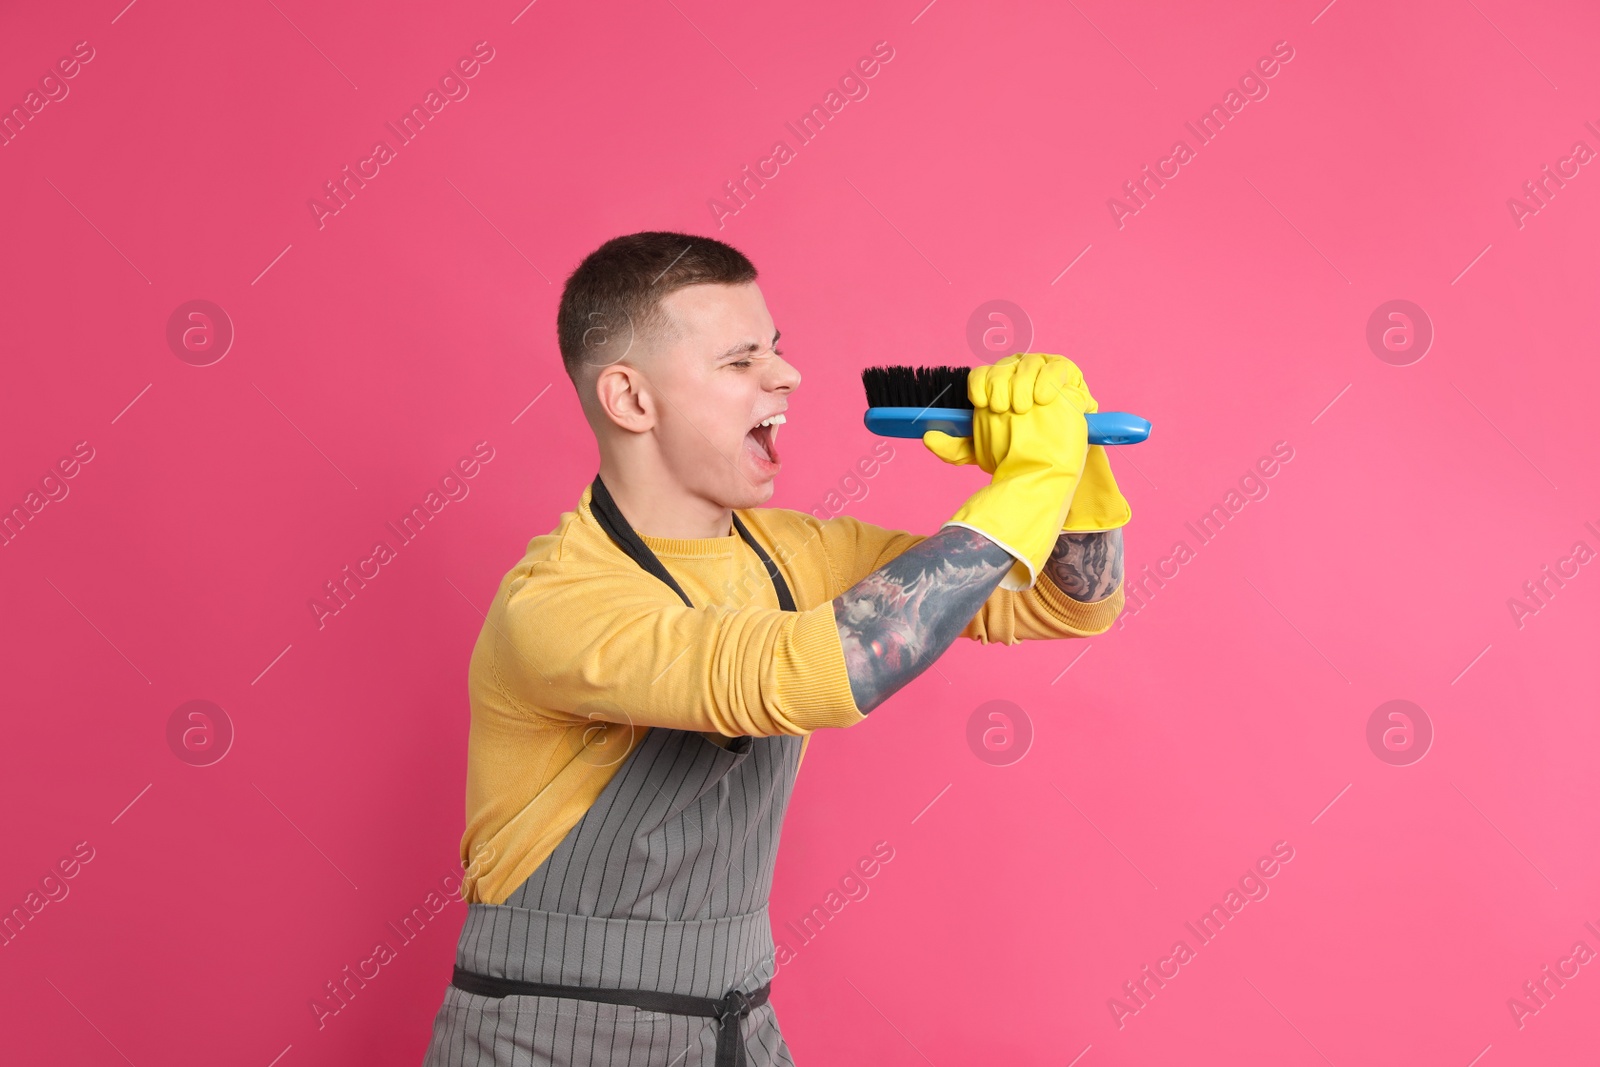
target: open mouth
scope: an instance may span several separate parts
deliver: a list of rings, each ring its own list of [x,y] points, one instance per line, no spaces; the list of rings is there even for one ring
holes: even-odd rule
[[[780,461],[776,443],[779,426],[786,421],[786,416],[780,413],[772,416],[752,428],[746,435],[746,447],[759,460],[775,467]]]

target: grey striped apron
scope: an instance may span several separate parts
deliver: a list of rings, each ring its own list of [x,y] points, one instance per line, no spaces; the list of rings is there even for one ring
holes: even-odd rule
[[[545,861],[501,905],[470,903],[460,938],[454,976],[435,1021],[424,1067],[554,1067],[763,1067],[793,1064],[767,993],[775,965],[767,907],[782,821],[798,766],[801,736],[739,737],[725,750],[698,733],[652,727],[588,810]],[[626,522],[598,476],[591,487],[591,510],[620,548],[690,603],[688,596]],[[736,514],[732,524],[766,566],[784,611],[796,609],[785,579]]]

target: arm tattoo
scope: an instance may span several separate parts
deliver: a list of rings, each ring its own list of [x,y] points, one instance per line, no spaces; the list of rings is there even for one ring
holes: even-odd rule
[[[953,643],[1009,570],[1015,559],[987,537],[962,527],[948,527],[921,541],[834,599],[833,606],[854,699],[864,715],[920,674]]]
[[[1061,591],[1074,600],[1090,603],[1105,599],[1115,590],[1123,576],[1123,543],[1121,529],[1092,533],[1061,533],[1043,571]]]

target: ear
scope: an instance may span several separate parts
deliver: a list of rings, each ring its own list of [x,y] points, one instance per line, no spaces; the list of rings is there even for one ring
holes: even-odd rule
[[[595,396],[601,411],[609,420],[624,430],[637,433],[652,429],[656,422],[654,399],[648,392],[643,375],[635,368],[622,363],[614,363],[603,368],[595,379]]]

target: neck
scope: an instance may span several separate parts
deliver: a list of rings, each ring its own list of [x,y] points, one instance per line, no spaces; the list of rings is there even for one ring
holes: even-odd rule
[[[602,456],[599,474],[622,514],[637,533],[650,536],[678,539],[725,537],[731,533],[731,509],[691,493],[667,470],[635,471],[622,468],[609,458]]]

